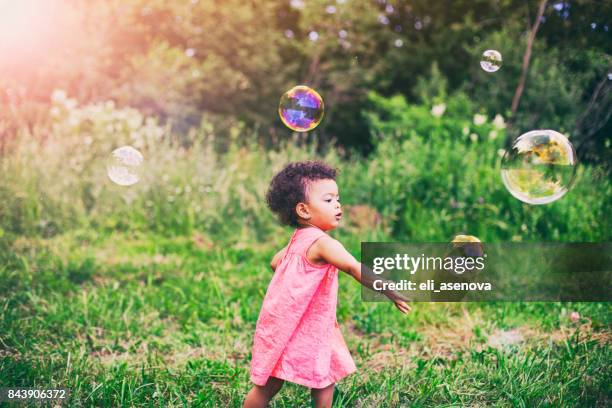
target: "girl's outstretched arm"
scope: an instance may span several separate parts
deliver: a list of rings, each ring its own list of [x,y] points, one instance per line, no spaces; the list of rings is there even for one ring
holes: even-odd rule
[[[317,240],[312,246],[309,251],[310,256],[315,259],[319,259],[335,266],[339,269],[347,273],[364,286],[383,294],[393,301],[398,309],[403,313],[407,313],[411,310],[410,306],[406,303],[409,299],[400,293],[394,290],[376,290],[373,286],[374,281],[379,280],[384,280],[374,273],[366,266],[357,261],[344,247],[340,242],[328,236],[324,236]]]

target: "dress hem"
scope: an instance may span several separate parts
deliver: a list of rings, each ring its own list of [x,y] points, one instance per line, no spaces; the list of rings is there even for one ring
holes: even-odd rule
[[[297,377],[285,375],[270,375],[268,378],[272,377],[291,382],[296,384],[305,386],[311,388],[324,388],[346,377],[351,374],[355,373],[357,370],[356,368],[345,373],[334,377],[328,382],[323,385]],[[251,382],[257,385],[262,386],[262,384],[258,384],[254,381],[251,375]]]

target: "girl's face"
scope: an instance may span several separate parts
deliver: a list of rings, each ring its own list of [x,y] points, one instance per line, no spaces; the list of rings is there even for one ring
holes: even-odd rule
[[[306,203],[299,203],[296,207],[296,211],[299,217],[307,223],[315,226],[325,231],[332,230],[338,226],[342,216],[342,211],[336,182],[331,179],[321,179],[323,180],[310,181],[306,190]]]

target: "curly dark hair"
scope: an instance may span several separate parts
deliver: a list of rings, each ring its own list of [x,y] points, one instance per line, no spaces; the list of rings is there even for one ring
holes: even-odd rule
[[[266,195],[267,206],[277,215],[281,223],[295,227],[299,226],[298,219],[295,208],[298,203],[306,201],[306,189],[309,182],[325,179],[331,179],[335,181],[337,170],[324,163],[319,161],[308,161],[304,162],[295,162],[288,165],[273,177]]]

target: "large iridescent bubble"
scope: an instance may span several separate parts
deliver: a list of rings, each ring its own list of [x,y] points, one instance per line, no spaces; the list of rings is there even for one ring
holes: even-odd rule
[[[319,94],[314,90],[304,85],[299,85],[286,92],[281,98],[279,104],[279,114],[281,119],[286,126],[295,131],[302,132],[309,131],[315,128],[322,120],[324,113],[324,105],[323,100]]]
[[[528,204],[548,204],[564,196],[571,187],[575,179],[577,161],[575,151],[572,145],[564,135],[552,130],[533,130],[518,137],[510,150],[506,152],[502,160],[502,167],[501,174],[503,182],[508,191],[516,198]]]
[[[140,180],[142,171],[143,155],[136,149],[130,146],[123,146],[114,150],[107,161],[107,174],[111,181],[122,186],[129,186],[135,184]]]
[[[496,50],[487,50],[483,52],[482,57],[480,62],[481,68],[487,72],[495,72],[501,68],[502,62],[502,56],[500,52]]]

